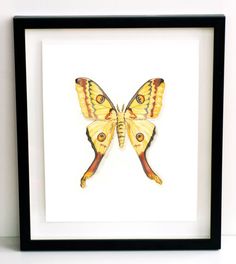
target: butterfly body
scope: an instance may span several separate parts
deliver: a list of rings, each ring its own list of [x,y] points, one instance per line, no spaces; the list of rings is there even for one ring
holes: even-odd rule
[[[120,112],[118,108],[117,111],[118,109],[117,115],[117,119],[116,128],[119,144],[120,148],[123,148],[125,140],[126,125],[125,124],[125,117],[124,112]]]
[[[146,150],[150,145],[155,133],[155,125],[146,119],[157,117],[162,107],[162,98],[164,91],[164,80],[159,78],[150,79],[139,89],[130,101],[125,109],[123,104],[121,111],[118,106],[115,108],[112,102],[102,89],[93,80],[86,78],[77,78],[75,82],[81,108],[84,117],[95,120],[87,127],[87,136],[95,152],[95,157],[92,163],[81,179],[81,187],[85,187],[87,179],[93,175],[98,167],[110,144],[116,128],[120,148],[124,147],[126,130],[131,143],[139,157],[144,171],[149,178],[160,184],[163,182],[157,174],[152,170],[146,159]]]

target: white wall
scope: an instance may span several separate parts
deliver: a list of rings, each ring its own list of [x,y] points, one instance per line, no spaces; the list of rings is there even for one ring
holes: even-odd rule
[[[223,178],[223,234],[236,234],[236,162],[234,158],[236,155],[236,118],[234,114],[236,111],[236,91],[235,87],[236,79],[236,32],[235,28],[236,24],[236,0],[180,0],[176,1],[168,0],[112,0],[42,0],[38,1],[30,0],[0,0],[0,99],[0,175],[0,236],[15,236],[19,235],[18,212],[17,169],[16,144],[16,126],[15,107],[14,74],[13,40],[12,21],[12,17],[16,15],[120,15],[136,14],[141,15],[156,14],[225,14],[227,19],[226,26],[226,48],[225,71],[224,123]]]

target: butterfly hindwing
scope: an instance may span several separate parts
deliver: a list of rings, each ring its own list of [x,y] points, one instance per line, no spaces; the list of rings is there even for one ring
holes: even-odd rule
[[[109,98],[105,93],[100,87],[98,87],[100,86],[90,79],[86,78],[78,78],[75,80],[76,84],[76,88],[81,108],[83,114],[86,118],[90,118],[96,120],[102,120],[115,119],[116,117],[116,110],[114,106]]]
[[[91,143],[95,153],[100,153],[104,155],[108,148],[110,144],[113,137],[116,123],[112,120],[106,121],[102,121],[98,120],[93,122],[87,127],[87,133],[88,139]]]
[[[163,79],[159,78],[153,78],[155,79],[151,79],[144,84],[136,93],[130,101],[126,108],[126,118],[138,119],[142,119],[155,118],[157,117],[161,109],[162,105],[162,98],[164,91],[165,86],[164,81]]]
[[[153,180],[159,184],[163,184],[161,179],[151,168],[147,161],[146,156],[146,151],[150,145],[153,138],[154,138],[155,132],[155,125],[149,121],[147,120],[134,120],[128,119],[127,121],[126,119],[127,129],[128,135],[132,145],[134,148],[138,155],[144,171],[149,178]]]
[[[147,120],[134,120],[128,119],[126,120],[127,128],[127,132],[131,143],[138,155],[142,154],[141,153],[146,151],[146,150],[149,146],[155,134],[155,125],[149,121]]]
[[[113,138],[116,122],[113,120],[103,121],[97,120],[90,124],[87,128],[87,133],[88,139],[90,142],[95,152],[95,156],[94,160],[81,179],[81,187],[84,188],[86,184],[86,180],[92,176],[94,174],[98,167]]]

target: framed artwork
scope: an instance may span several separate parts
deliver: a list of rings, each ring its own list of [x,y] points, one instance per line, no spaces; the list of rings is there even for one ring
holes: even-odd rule
[[[225,17],[221,15],[208,16],[73,17],[14,17],[14,30],[17,120],[21,250],[144,250],[219,249],[221,238],[221,186],[223,98],[224,50]]]

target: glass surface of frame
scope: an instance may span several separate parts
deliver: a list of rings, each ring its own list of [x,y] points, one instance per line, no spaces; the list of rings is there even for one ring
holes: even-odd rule
[[[14,24],[18,148],[21,250],[143,250],[174,249],[219,249],[221,234],[221,187],[224,45],[224,16],[161,16],[157,17],[14,17]],[[96,147],[97,142],[105,144],[110,132],[114,137],[97,170],[97,163],[101,150]],[[104,99],[113,106],[104,117],[93,117],[91,112],[97,113],[95,107],[101,107]],[[89,109],[86,81],[89,85],[88,91],[100,86],[106,94],[93,96],[92,91]],[[122,125],[122,119],[108,119],[112,115],[124,116],[124,131],[115,133],[115,126]],[[94,175],[87,180],[85,189],[80,180],[86,170],[90,173],[93,168]],[[150,119],[156,109],[155,99],[162,105],[159,117]],[[143,89],[152,95],[144,116],[141,109],[148,98]],[[94,131],[86,131],[86,127],[100,118]],[[156,171],[162,180],[150,180],[150,172]],[[124,147],[120,150],[118,140],[126,134]],[[140,150],[142,141],[149,137],[148,147]],[[162,88],[162,82],[166,82],[164,93],[154,93]],[[150,120],[156,129],[148,131]],[[87,108],[83,111],[83,97]],[[85,119],[87,113],[92,120]]]

